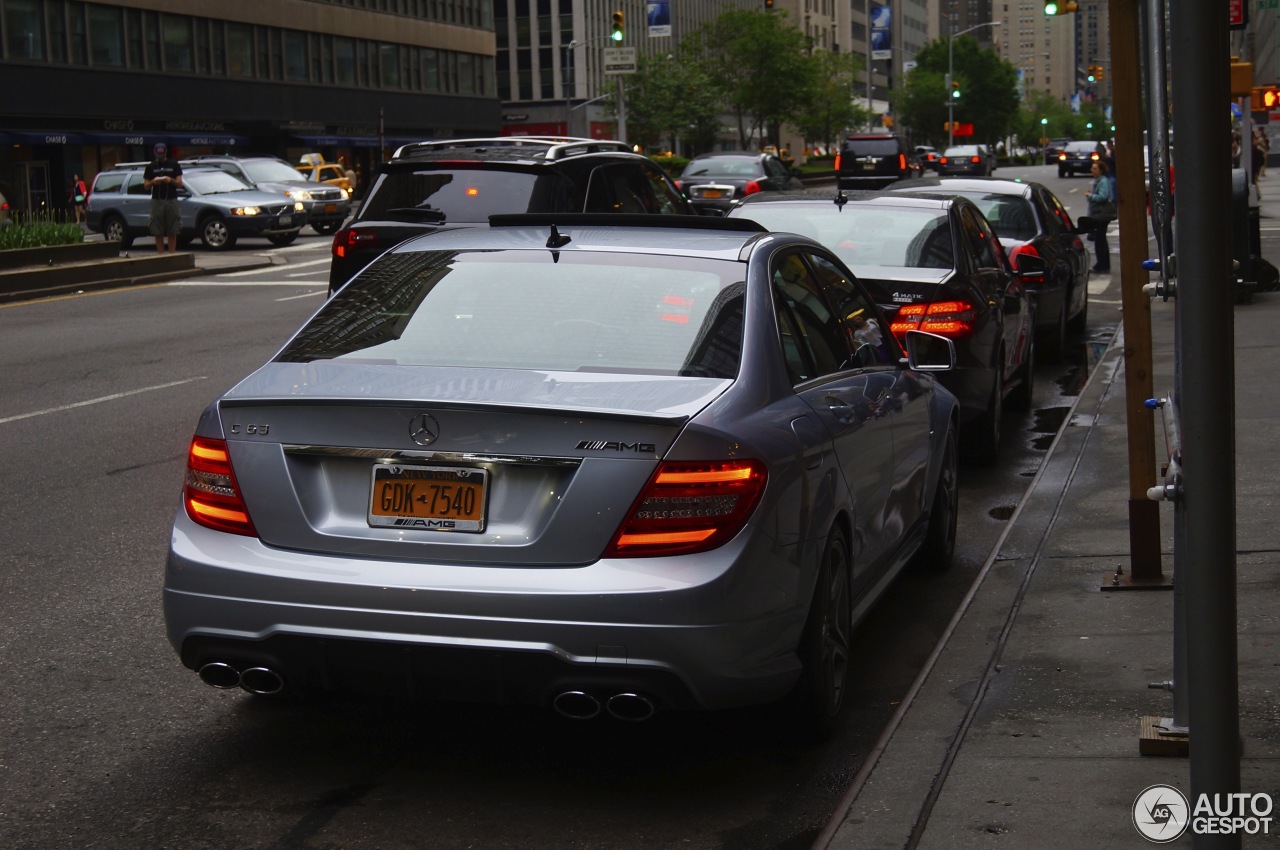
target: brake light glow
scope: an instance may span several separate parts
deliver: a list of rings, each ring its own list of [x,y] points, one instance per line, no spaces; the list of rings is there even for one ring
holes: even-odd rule
[[[948,162],[948,158],[944,156],[942,156],[939,160],[941,164],[945,164]]]
[[[977,311],[969,301],[961,299],[927,304],[909,304],[901,307],[890,324],[890,331],[903,343],[907,331],[918,330],[954,339],[966,338],[975,332]]]
[[[374,247],[378,242],[376,234],[371,231],[365,231],[354,228],[341,229],[335,234],[331,248],[332,257],[345,258],[350,249]]]
[[[477,188],[473,187],[469,187],[465,190],[465,194],[469,197],[474,197],[478,196],[479,192]]]
[[[837,172],[841,169],[841,164],[842,154],[838,152],[835,157],[834,164],[834,168]]]
[[[971,162],[976,163],[980,163],[981,161],[981,157],[977,155],[975,155],[971,157]]]
[[[755,180],[751,180],[745,184],[743,191],[744,196],[753,194],[762,191],[762,188],[759,182]]]
[[[249,536],[258,536],[239,491],[225,441],[195,436],[190,444],[184,493],[184,503],[188,516],[196,523],[216,530]]]
[[[602,556],[626,557],[686,554],[711,550],[725,543],[738,533],[748,520],[763,492],[767,477],[763,464],[756,460],[731,460],[727,461],[663,461],[657,468]]]
[[[1018,259],[1021,255],[1037,257],[1041,256],[1036,248],[1032,245],[1028,243],[1014,247],[1009,253],[1009,260],[1016,270],[1018,266]],[[1028,275],[1021,278],[1023,285],[1042,285],[1044,282],[1044,275]]]
[[[905,154],[900,153],[898,156],[899,163],[898,167],[900,171],[906,170],[907,164]]]
[[[1059,160],[1064,161],[1066,160],[1067,156],[1065,152],[1060,152],[1058,156]]]

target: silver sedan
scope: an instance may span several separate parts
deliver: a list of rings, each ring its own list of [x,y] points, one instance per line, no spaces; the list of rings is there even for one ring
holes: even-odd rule
[[[934,378],[956,360],[950,340],[912,331],[903,353],[875,304],[829,250],[802,236],[764,232],[755,222],[683,216],[494,216],[490,227],[440,232],[402,244],[371,265],[326,303],[273,359],[205,409],[191,442],[185,496],[175,520],[163,594],[169,639],[184,663],[209,684],[263,694],[341,689],[543,704],[573,718],[645,719],[660,709],[714,709],[786,699],[813,729],[831,728],[844,700],[852,626],[910,560],[938,569],[950,563],[956,531],[956,401]]]

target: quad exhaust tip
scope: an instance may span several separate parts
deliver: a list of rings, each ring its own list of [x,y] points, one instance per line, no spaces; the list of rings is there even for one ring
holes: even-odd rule
[[[615,719],[631,722],[641,722],[649,719],[656,713],[656,706],[651,699],[643,695],[631,692],[619,692],[609,697],[603,706],[598,698],[587,691],[579,690],[561,692],[553,700],[553,707],[562,716],[576,720],[590,720],[598,717],[604,709]]]
[[[264,667],[253,667],[240,671],[230,664],[223,662],[211,662],[199,667],[198,675],[206,684],[219,689],[232,689],[239,687],[250,693],[261,695],[271,695],[279,693],[284,689],[284,681],[281,675],[275,671]]]

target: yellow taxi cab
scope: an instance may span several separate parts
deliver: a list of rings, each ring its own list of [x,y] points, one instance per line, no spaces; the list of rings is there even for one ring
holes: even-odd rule
[[[308,182],[322,182],[338,186],[350,192],[352,189],[351,182],[347,175],[345,166],[339,163],[325,162],[321,154],[308,154],[303,156],[296,168]]]

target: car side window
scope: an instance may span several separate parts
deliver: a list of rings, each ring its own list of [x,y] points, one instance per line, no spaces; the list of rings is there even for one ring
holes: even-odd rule
[[[127,195],[149,195],[150,191],[144,186],[144,175],[142,171],[132,173],[128,176],[128,180],[125,191]]]
[[[586,212],[609,212],[633,214],[647,214],[661,211],[652,187],[641,171],[629,164],[599,166],[591,173]]]
[[[859,368],[893,364],[898,354],[896,343],[871,299],[856,286],[835,263],[819,255],[808,255],[821,286],[843,327],[845,337],[854,353],[853,361]]]
[[[984,243],[995,258],[995,267],[1007,269],[1008,263],[1004,249],[988,220],[980,215],[974,215],[974,221]]]
[[[1057,220],[1060,227],[1054,228],[1060,232],[1070,232],[1074,226],[1069,214],[1056,196],[1046,192],[1045,197],[1046,204],[1049,206],[1050,211]]]
[[[977,218],[971,210],[966,209],[962,212],[961,220],[965,238],[964,240],[977,268],[999,268],[1000,264],[984,231]]]
[[[789,253],[775,263],[772,278],[775,307],[784,355],[790,376],[795,385],[848,368],[850,364],[850,351],[846,342],[842,324],[825,301],[814,273],[798,253]]]
[[[111,193],[118,192],[124,183],[126,175],[118,172],[116,173],[105,173],[99,176],[95,182],[93,189],[93,194],[104,193]]]
[[[642,163],[642,169],[657,202],[658,212],[666,214],[678,214],[686,212],[683,199],[678,190],[664,175],[657,167]]]

